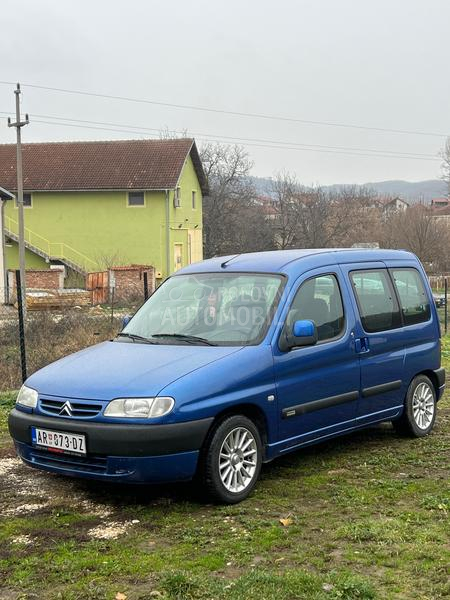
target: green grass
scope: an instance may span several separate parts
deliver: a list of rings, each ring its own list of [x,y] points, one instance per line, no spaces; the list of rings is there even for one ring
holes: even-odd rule
[[[15,401],[16,396],[16,392],[0,392],[0,449],[11,445],[9,437],[7,435],[8,428],[7,427],[7,416],[13,405]]]
[[[0,478],[0,512],[17,509],[16,513],[0,516],[0,598],[38,598],[70,600],[112,600],[119,591],[132,600],[163,598],[170,600],[327,600],[409,599],[432,600],[449,597],[450,529],[449,455],[450,451],[450,403],[448,394],[439,404],[437,424],[432,436],[420,440],[399,438],[387,424],[293,453],[265,466],[253,497],[235,507],[205,504],[192,486],[182,485],[155,488],[110,486],[60,478],[16,466]],[[5,419],[16,394],[0,394],[0,451],[12,457]],[[128,524],[125,531],[115,539],[93,539],[91,530],[101,524]],[[443,364],[450,366],[450,336],[443,340]],[[25,503],[43,504],[38,510],[26,511]],[[279,521],[285,516],[291,520],[286,528]]]

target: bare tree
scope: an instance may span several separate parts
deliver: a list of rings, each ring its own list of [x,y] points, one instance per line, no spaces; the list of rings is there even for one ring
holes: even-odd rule
[[[446,182],[448,190],[447,192],[450,198],[450,138],[447,138],[444,149],[441,154],[442,162],[442,179]]]
[[[356,241],[366,241],[372,227],[367,211],[370,195],[366,192],[353,187],[345,188],[339,191],[328,191],[319,187],[315,188],[301,188],[295,195],[294,207],[295,211],[295,232],[294,241],[296,246],[314,248],[347,246]]]
[[[383,245],[386,247],[407,249],[417,255],[429,272],[446,272],[450,266],[450,253],[448,249],[450,245],[450,231],[447,223],[435,216],[429,208],[419,204],[408,208],[406,212],[398,213],[390,218],[385,224]]]
[[[250,171],[253,165],[246,150],[239,146],[229,146],[216,143],[205,145],[201,150],[201,156],[210,191],[209,196],[205,197],[203,205],[204,217],[204,257],[227,254],[261,250],[272,248],[272,234],[270,226],[256,201],[256,194],[252,183],[249,177]]]
[[[296,178],[288,172],[277,173],[272,184],[273,203],[274,211],[275,244],[278,249],[285,249],[293,247],[297,238],[298,221],[301,210],[299,203],[299,193],[300,186]]]
[[[179,131],[170,130],[167,125],[159,130],[159,140],[176,140],[182,138],[189,138],[187,127]]]

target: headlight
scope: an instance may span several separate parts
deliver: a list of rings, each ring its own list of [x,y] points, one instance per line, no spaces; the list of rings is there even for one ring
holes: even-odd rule
[[[35,408],[37,404],[38,396],[38,392],[35,390],[24,385],[23,385],[20,390],[16,399],[16,403],[30,408]]]
[[[154,418],[163,416],[167,414],[173,409],[175,402],[173,398],[169,397],[157,397],[155,398],[137,398],[115,399],[110,402],[104,411],[104,415],[108,417],[147,418]]]

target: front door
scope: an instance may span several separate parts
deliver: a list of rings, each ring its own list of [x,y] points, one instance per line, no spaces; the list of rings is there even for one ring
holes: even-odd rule
[[[405,353],[404,340],[404,331],[398,302],[391,277],[384,263],[365,263],[342,267],[348,278],[348,282],[352,289],[354,308],[360,315],[355,328],[355,351],[359,357],[361,369],[361,395],[357,411],[357,424],[366,424],[395,416],[403,404],[404,392],[403,374]]]
[[[353,335],[355,318],[348,287],[344,283],[339,266],[328,269],[315,270],[301,276],[295,288],[294,297],[284,312],[284,328],[291,329],[296,320],[309,319],[317,325],[319,341],[315,346],[302,347],[283,352],[279,349],[278,340],[274,341],[273,350],[278,406],[280,451],[286,450],[314,439],[326,438],[336,432],[352,428],[355,423],[360,384],[359,362],[354,350]]]

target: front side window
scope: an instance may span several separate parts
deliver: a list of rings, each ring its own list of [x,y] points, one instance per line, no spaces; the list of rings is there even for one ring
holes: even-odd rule
[[[280,275],[241,273],[201,273],[189,275],[180,275],[171,277],[149,298],[122,332],[124,334],[144,337],[154,343],[209,343],[215,345],[248,345],[259,343],[266,333],[281,293],[284,279]]]
[[[404,324],[411,325],[427,321],[431,318],[431,313],[430,304],[421,278],[417,270],[405,268],[399,269],[392,269],[391,272],[400,301]]]
[[[318,337],[318,341],[322,341],[334,338],[338,336],[343,332],[344,326],[344,311],[339,287],[336,276],[329,274],[312,278],[304,282],[300,287],[293,301],[287,317],[286,324],[287,331],[291,331],[295,321],[307,319],[313,321],[317,327]]]
[[[143,206],[145,205],[145,201],[144,192],[129,192],[128,195],[128,206]]]
[[[363,327],[366,332],[372,333],[391,329],[401,327],[401,319],[399,309],[393,288],[387,270],[382,269],[378,270],[352,271],[350,276],[354,292],[356,296]]]

